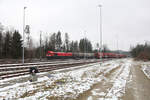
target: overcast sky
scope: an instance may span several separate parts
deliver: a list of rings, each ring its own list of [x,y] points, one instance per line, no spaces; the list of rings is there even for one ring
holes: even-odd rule
[[[103,44],[107,44],[109,48],[114,50],[117,49],[117,37],[118,39],[118,43],[119,49],[125,50],[129,50],[130,45],[134,45],[138,43],[144,43],[144,41],[150,40],[150,0],[0,0],[0,22],[5,26],[12,26],[16,29],[22,34],[23,16],[23,7],[25,6],[27,7],[26,12],[26,24],[30,25],[31,29],[31,34],[34,39],[38,41],[40,31],[42,31],[44,36],[46,36],[46,33],[51,33],[61,31],[63,36],[66,31],[69,35],[71,40],[79,40],[85,36],[90,39],[93,44],[99,42],[100,36],[100,31],[99,27],[100,19],[99,13],[100,11],[98,7],[99,4],[102,4],[102,10],[103,40]]]

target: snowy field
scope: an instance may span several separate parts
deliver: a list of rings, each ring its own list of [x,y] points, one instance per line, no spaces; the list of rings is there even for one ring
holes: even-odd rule
[[[106,61],[102,64],[98,63],[85,65],[83,66],[78,66],[74,68],[70,68],[62,70],[52,71],[54,72],[42,73],[41,73],[37,76],[39,77],[37,82],[31,82],[27,81],[23,82],[15,82],[11,85],[8,85],[4,87],[0,87],[0,99],[4,99],[33,100],[84,100],[120,100],[124,94],[127,81],[129,81],[130,77],[130,68],[132,60],[130,59],[121,59],[119,60]],[[21,79],[29,77],[29,75],[28,75],[12,79],[0,80],[0,84],[3,84],[8,83],[13,80],[17,80],[21,78]]]

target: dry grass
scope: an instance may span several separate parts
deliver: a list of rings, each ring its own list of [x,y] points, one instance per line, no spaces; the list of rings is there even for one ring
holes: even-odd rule
[[[36,85],[35,90],[27,91],[20,96],[20,98],[24,98],[27,97],[32,96],[36,93],[40,91],[48,91],[58,87],[60,83],[61,84],[65,84],[66,81],[68,81],[64,78],[57,80],[51,84],[49,85],[45,85],[44,83],[39,85]],[[51,100],[53,100],[52,98]],[[54,100],[55,100],[55,99],[54,98]],[[57,99],[56,98],[56,100],[57,100]],[[59,98],[59,100],[60,100],[60,99]]]

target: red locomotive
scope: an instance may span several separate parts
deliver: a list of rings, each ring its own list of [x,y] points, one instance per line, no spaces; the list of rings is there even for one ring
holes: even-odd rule
[[[89,58],[94,58],[99,59],[100,57],[105,58],[125,58],[126,56],[127,55],[112,53],[73,53],[69,52],[69,53],[62,52],[58,52],[48,51],[46,55],[47,59],[61,59],[74,58],[74,59],[79,58],[86,58],[84,57]]]
[[[73,54],[71,53],[58,52],[48,51],[46,55],[46,56],[48,59],[52,59],[65,58],[72,58]]]

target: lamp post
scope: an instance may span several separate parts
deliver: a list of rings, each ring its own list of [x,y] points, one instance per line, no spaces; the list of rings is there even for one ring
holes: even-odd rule
[[[24,39],[25,35],[24,37],[25,29],[25,9],[28,7],[24,7],[23,12],[23,47],[22,60],[23,65],[24,63]]]
[[[42,42],[42,31],[40,31],[40,60],[41,62],[42,54],[42,46],[41,48]]]
[[[102,5],[98,5],[98,6],[100,9],[100,58],[102,61]]]
[[[118,40],[118,34],[117,36],[117,52],[119,55],[119,51]],[[119,58],[119,57],[118,56],[118,58]]]

